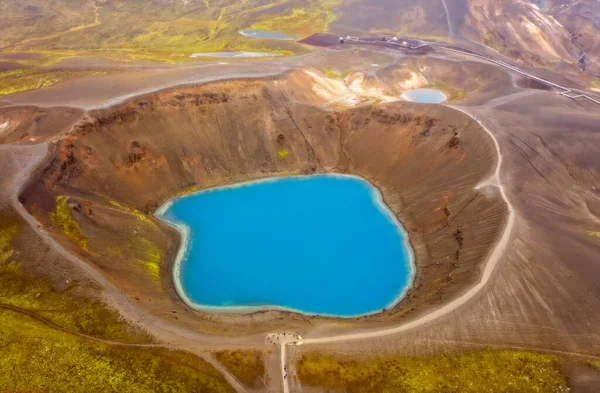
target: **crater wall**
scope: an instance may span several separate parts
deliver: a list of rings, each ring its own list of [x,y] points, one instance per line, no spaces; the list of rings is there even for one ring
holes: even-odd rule
[[[310,317],[278,311],[268,311],[248,315],[214,314],[191,311],[176,297],[170,268],[179,245],[179,234],[151,215],[169,197],[206,188],[264,177],[331,172],[358,174],[381,189],[384,199],[409,233],[417,261],[416,282],[405,299],[393,308],[376,315],[358,318],[351,324],[386,323],[416,316],[461,294],[478,280],[481,268],[504,223],[506,208],[493,188],[476,189],[496,168],[496,152],[490,137],[469,117],[448,107],[401,102],[349,106],[334,86],[318,85],[308,72],[292,72],[275,79],[230,81],[175,89],[134,99],[122,105],[93,112],[58,142],[45,170],[22,192],[21,201],[46,229],[69,248],[101,269],[126,293],[130,301],[157,316],[174,320],[198,330],[238,333],[270,329],[281,326],[300,328],[331,322],[330,318]]]

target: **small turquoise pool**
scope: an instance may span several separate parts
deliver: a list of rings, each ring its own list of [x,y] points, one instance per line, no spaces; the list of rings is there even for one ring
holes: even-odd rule
[[[291,35],[286,33],[267,30],[253,29],[249,29],[245,30],[242,30],[238,33],[246,37],[267,39],[284,40],[297,40],[299,37],[295,35]]]
[[[237,51],[239,52],[208,52],[194,53],[189,57],[196,58],[208,57],[215,58],[246,58],[269,57],[276,57],[281,55],[277,53],[263,52]]]
[[[404,91],[402,94],[402,98],[407,101],[417,102],[422,103],[438,103],[443,102],[447,100],[447,96],[442,91],[434,89],[424,88],[416,89]]]
[[[279,178],[209,190],[173,199],[159,209],[156,216],[178,227],[184,235],[184,243],[174,269],[174,280],[180,296],[193,308],[203,310],[234,311],[251,311],[259,309],[284,309],[305,313],[349,317],[377,312],[396,303],[411,285],[414,272],[412,254],[406,235],[393,214],[383,203],[377,189],[361,178],[351,176],[316,175]]]

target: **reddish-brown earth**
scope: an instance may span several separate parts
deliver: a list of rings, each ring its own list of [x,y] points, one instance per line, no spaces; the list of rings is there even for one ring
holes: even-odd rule
[[[80,121],[83,115],[83,111],[78,109],[57,107],[49,108],[42,108],[35,106],[17,106],[2,108],[2,117],[0,121],[0,143],[4,144],[13,143],[19,143],[23,144],[32,143],[38,143],[55,140],[69,130],[76,122]]]

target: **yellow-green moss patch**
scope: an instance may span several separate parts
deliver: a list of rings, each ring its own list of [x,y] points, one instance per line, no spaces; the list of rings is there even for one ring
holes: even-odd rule
[[[435,83],[429,84],[426,86],[429,88],[440,90],[444,92],[447,96],[449,100],[459,100],[464,98],[467,93],[467,89],[458,87],[443,83],[439,82]],[[479,87],[475,88],[479,90]]]
[[[309,354],[304,355],[297,365],[298,375],[303,385],[322,387],[333,391],[351,393],[384,393],[391,392],[421,393],[430,392],[459,393],[499,393],[504,392],[537,393],[568,392],[566,379],[561,370],[560,359],[554,356],[528,352],[501,350],[492,351],[488,350],[463,355],[422,358],[399,357],[361,362],[337,360],[331,357]]]
[[[12,241],[13,237],[17,234],[20,228],[21,224],[16,218],[8,216],[0,216],[0,264],[5,264],[8,260],[14,254],[14,250],[12,245]]]
[[[23,68],[0,73],[0,96],[30,90],[41,89],[55,84],[65,80],[92,74],[105,74],[106,72],[96,71],[98,72],[77,71],[73,72],[69,71],[40,71],[36,69],[28,68]]]
[[[324,73],[331,78],[339,79],[343,79],[350,74],[353,70],[351,68],[347,68],[349,69],[346,69],[340,73],[338,73],[330,69],[326,69],[325,68]]]
[[[133,215],[140,220],[152,225],[154,225],[154,222],[142,212],[132,207],[126,206],[116,201],[110,200],[109,203],[114,206],[120,209],[124,210]]]
[[[302,37],[306,36],[319,32],[328,32],[328,25],[336,19],[333,9],[339,2],[339,0],[310,0],[307,4],[302,6],[292,8],[290,12],[280,15],[266,15],[258,20],[259,21],[252,25],[251,29],[259,29],[294,33]]]
[[[234,393],[222,375],[204,361],[190,354],[155,348],[129,348],[112,346],[81,338],[55,330],[30,318],[10,311],[0,310],[0,369],[7,372],[0,373],[0,392],[118,392],[123,393],[168,392]]]
[[[600,372],[600,360],[590,360],[586,362],[586,363],[595,368],[599,370]]]
[[[160,277],[160,267],[162,256],[160,249],[151,241],[144,238],[139,238],[136,245],[137,251],[136,255],[144,255],[144,259],[139,260],[143,265],[146,270],[152,277],[154,279],[158,280]]]
[[[26,237],[28,241],[38,241],[36,237],[31,238],[29,233],[22,234],[23,224],[18,218],[11,214],[1,213],[0,218],[0,303],[28,310],[62,327],[97,337],[106,339],[130,342],[149,342],[149,337],[132,329],[121,319],[117,313],[106,308],[101,302],[75,295],[76,283],[72,281],[65,290],[58,291],[50,279],[29,274],[23,271],[19,259],[24,253],[16,242],[17,237]]]
[[[79,225],[72,216],[68,203],[68,196],[56,196],[56,206],[54,210],[50,215],[52,222],[62,230],[64,234],[76,244],[85,250],[88,250],[88,240],[83,233]]]
[[[197,192],[201,189],[197,186],[193,186],[186,189],[179,193],[177,194],[180,195],[185,195]]]
[[[248,387],[253,388],[257,388],[264,387],[264,376],[265,374],[264,363],[261,352],[254,350],[249,350],[245,351],[239,350],[233,351],[220,351],[214,353],[216,358],[220,362],[241,382]]]

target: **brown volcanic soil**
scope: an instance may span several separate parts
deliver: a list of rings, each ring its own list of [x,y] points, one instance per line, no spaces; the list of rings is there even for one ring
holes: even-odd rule
[[[179,243],[179,235],[154,218],[140,213],[150,214],[168,198],[187,191],[264,177],[299,173],[334,172],[358,174],[380,187],[386,202],[399,218],[408,232],[416,255],[417,273],[415,285],[405,300],[392,310],[359,320],[390,321],[408,315],[412,317],[463,292],[479,279],[479,270],[504,223],[505,207],[498,195],[476,191],[475,186],[491,175],[496,166],[496,153],[491,140],[470,117],[446,107],[397,102],[349,109],[338,105],[334,111],[325,107],[326,100],[312,88],[315,81],[304,72],[293,72],[279,78],[222,82],[196,87],[179,88],[134,99],[115,108],[94,111],[56,144],[55,154],[47,169],[23,192],[20,199],[41,224],[67,247],[100,268],[119,286],[133,303],[162,318],[175,319],[193,328],[223,332],[262,331],[280,326],[307,326],[330,320],[272,311],[247,315],[222,315],[192,312],[176,298],[170,269]],[[79,248],[50,218],[58,195],[69,195],[69,209],[89,242],[87,249]],[[160,259],[160,276],[154,275],[149,267],[157,254]],[[277,153],[285,149],[290,153],[283,160]]]
[[[83,116],[83,111],[78,109],[54,107],[55,108],[42,108],[35,106],[20,106],[18,107],[9,107],[2,109],[1,113],[2,117],[0,121],[0,144],[18,143],[23,144],[37,143],[54,140],[69,130],[73,125],[81,120]]]

